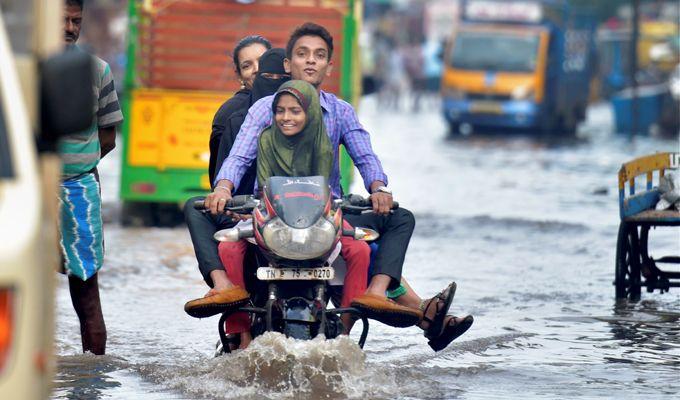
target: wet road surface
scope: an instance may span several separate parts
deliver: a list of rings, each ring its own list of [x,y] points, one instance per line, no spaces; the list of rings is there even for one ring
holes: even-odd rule
[[[187,228],[123,228],[113,222],[106,226],[107,261],[99,279],[109,338],[106,356],[81,355],[77,320],[72,309],[65,279],[59,278],[57,305],[57,336],[58,368],[53,399],[193,399],[212,398],[243,399],[354,398],[358,399],[601,398],[672,398],[680,393],[680,289],[663,294],[643,292],[641,303],[615,305],[613,283],[618,211],[616,175],[622,161],[656,151],[678,151],[679,141],[638,137],[633,144],[609,133],[608,109],[594,108],[581,134],[587,139],[545,142],[530,136],[475,136],[447,141],[446,128],[437,111],[416,114],[378,111],[370,99],[363,103],[360,115],[389,176],[396,200],[416,214],[417,224],[403,272],[417,292],[428,298],[455,279],[459,286],[451,311],[457,314],[473,313],[476,321],[472,329],[443,352],[433,353],[418,328],[396,329],[373,322],[364,352],[347,338],[331,341],[296,342],[273,334],[258,339],[248,350],[217,359],[211,358],[217,338],[217,318],[194,320],[183,313],[183,303],[207,291],[197,269]],[[680,247],[680,232],[657,228],[650,239],[652,255],[678,254]],[[103,167],[104,201],[115,210],[118,162],[115,155]],[[359,181],[352,191],[364,191]]]

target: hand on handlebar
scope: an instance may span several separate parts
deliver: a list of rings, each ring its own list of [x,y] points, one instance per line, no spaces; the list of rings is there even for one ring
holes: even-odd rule
[[[218,214],[223,212],[226,204],[232,197],[230,191],[225,188],[217,186],[214,191],[206,196],[205,201],[205,209],[210,211],[214,215]]]
[[[389,214],[393,206],[393,199],[392,195],[387,193],[381,192],[373,192],[370,196],[373,208],[373,212],[377,214],[384,215]]]

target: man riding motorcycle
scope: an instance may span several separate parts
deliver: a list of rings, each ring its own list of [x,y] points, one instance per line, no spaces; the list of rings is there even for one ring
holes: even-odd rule
[[[330,183],[334,198],[339,198],[341,194],[337,150],[340,144],[344,144],[363,178],[367,189],[371,194],[374,214],[362,214],[349,221],[355,226],[364,226],[375,229],[382,237],[380,247],[376,255],[373,275],[365,294],[355,298],[351,305],[374,319],[395,326],[407,326],[419,324],[431,341],[441,339],[437,347],[444,343],[444,347],[468,328],[472,323],[471,318],[459,319],[446,314],[456,287],[449,286],[442,294],[424,302],[406,288],[407,295],[398,297],[397,302],[389,301],[385,294],[387,290],[399,288],[401,280],[401,272],[405,254],[415,223],[412,213],[402,208],[391,213],[392,195],[386,187],[387,178],[377,157],[372,151],[368,133],[361,127],[351,106],[329,93],[319,91],[324,123],[334,151],[333,166],[330,177]],[[221,212],[231,196],[231,192],[240,182],[241,175],[257,154],[255,143],[260,132],[272,123],[272,97],[266,97],[254,104],[251,108],[229,156],[216,177],[215,190],[206,197],[205,205],[214,213]],[[293,78],[306,81],[318,88],[332,68],[332,37],[323,27],[309,23],[298,28],[291,36],[287,48],[286,70],[290,72]],[[219,298],[205,300],[228,309],[247,298],[240,287],[222,292]],[[424,308],[428,318],[422,318]],[[408,303],[410,307],[396,303]]]

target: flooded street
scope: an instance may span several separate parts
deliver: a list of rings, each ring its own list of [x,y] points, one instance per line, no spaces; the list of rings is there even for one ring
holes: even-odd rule
[[[442,352],[434,354],[418,328],[398,329],[373,322],[364,351],[347,338],[331,341],[296,342],[273,334],[259,338],[248,350],[216,359],[212,357],[217,336],[217,317],[197,321],[183,313],[183,303],[207,292],[199,273],[186,227],[126,229],[114,222],[105,226],[106,262],[100,276],[102,303],[108,331],[107,356],[81,355],[78,322],[71,305],[65,278],[58,277],[56,350],[59,356],[53,399],[256,399],[342,399],[617,398],[656,398],[680,394],[680,290],[642,294],[641,303],[615,305],[613,281],[618,214],[617,172],[622,162],[655,151],[679,151],[679,141],[637,137],[634,144],[611,134],[608,109],[595,107],[582,131],[585,140],[548,143],[529,136],[478,135],[449,141],[438,109],[418,114],[377,111],[371,98],[362,103],[360,118],[372,136],[373,145],[389,177],[396,201],[416,214],[417,225],[403,272],[420,295],[429,298],[454,279],[459,285],[451,310],[458,315],[473,314],[476,320],[471,330]],[[107,215],[115,215],[120,151],[101,166]],[[680,233],[659,228],[650,234],[652,257],[679,253]],[[364,191],[357,173],[353,192]],[[361,329],[355,329],[351,338],[357,339]]]

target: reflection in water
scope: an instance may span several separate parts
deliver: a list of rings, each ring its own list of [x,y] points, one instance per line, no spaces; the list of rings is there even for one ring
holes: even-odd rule
[[[57,368],[58,372],[54,384],[55,395],[60,398],[77,400],[86,399],[96,399],[107,397],[105,394],[111,389],[121,386],[121,384],[110,377],[108,374],[120,368],[112,360],[110,356],[98,357],[88,353],[83,355],[73,356],[63,356],[58,359]]]
[[[611,326],[612,333],[619,346],[630,349],[625,353],[632,355],[630,360],[615,360],[615,362],[637,362],[646,363],[653,361],[657,364],[663,364],[680,367],[680,312],[667,310],[671,305],[662,303],[652,300],[644,300],[638,303],[621,300],[615,305],[613,318],[606,320]]]

